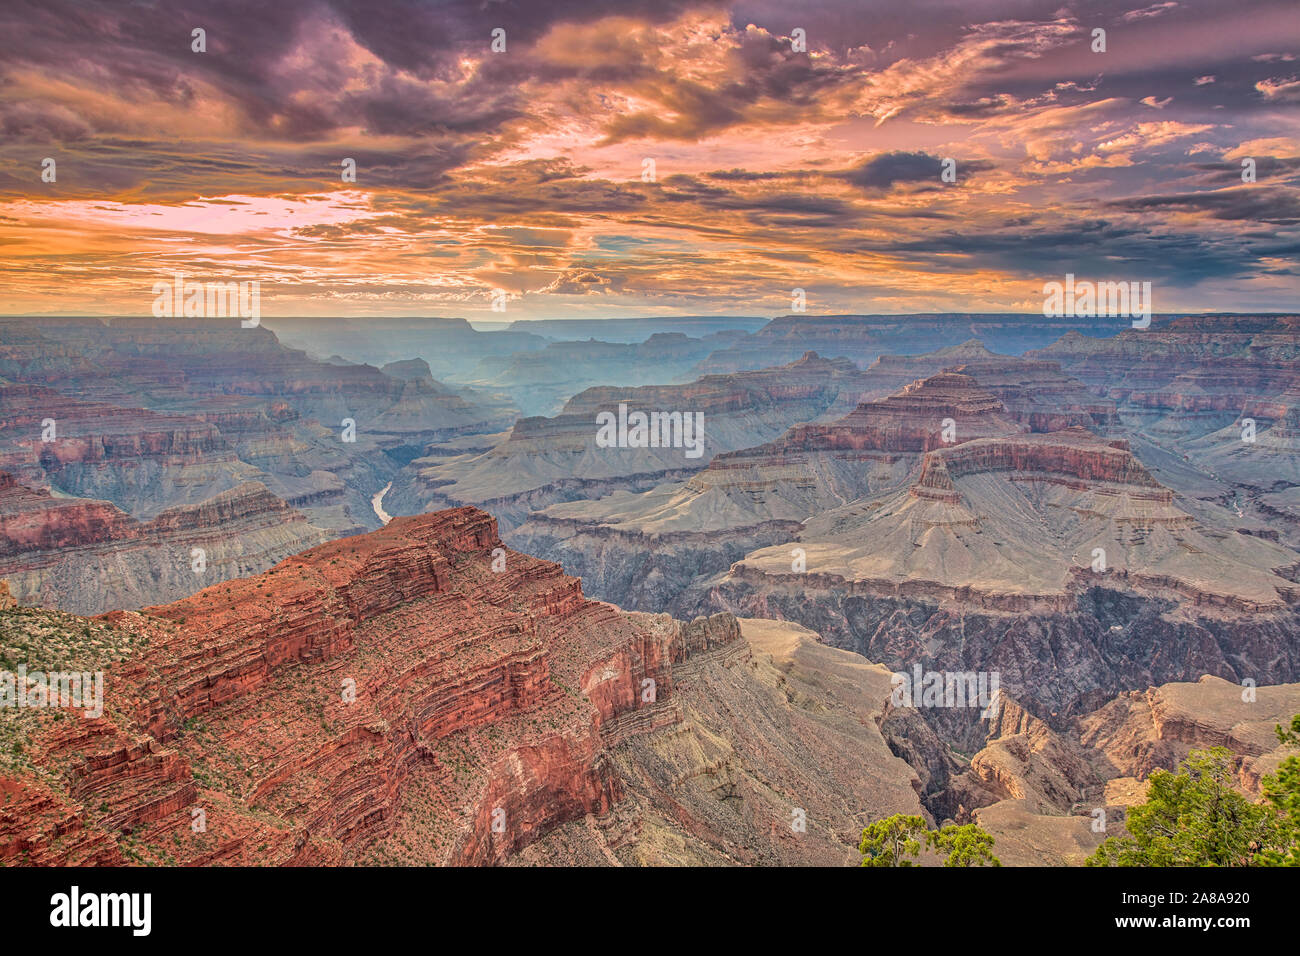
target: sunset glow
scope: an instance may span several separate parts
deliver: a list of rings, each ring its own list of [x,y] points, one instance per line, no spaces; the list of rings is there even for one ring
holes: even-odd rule
[[[1067,274],[1154,283],[1157,310],[1290,309],[1300,297],[1295,254],[1300,247],[1300,21],[1292,4],[982,2],[870,3],[705,3],[403,4],[400,18],[348,3],[294,2],[279,4],[6,4],[0,35],[0,244],[5,245],[0,311],[147,314],[152,283],[179,270],[201,279],[261,281],[266,314],[426,314],[489,318],[492,289],[509,293],[509,318],[691,312],[783,313],[796,286],[808,290],[810,312],[1038,310],[1044,283]],[[956,183],[940,181],[942,159],[956,161]],[[1106,29],[1107,52],[1092,52],[1091,32]],[[193,28],[206,30],[206,52],[191,51]],[[506,29],[506,50],[492,52],[492,29]],[[1242,182],[1242,159],[1254,159],[1257,181]],[[45,157],[57,163],[56,182],[41,181]],[[341,178],[343,159],[356,160],[356,183]],[[805,31],[807,52],[796,52],[795,28]]]

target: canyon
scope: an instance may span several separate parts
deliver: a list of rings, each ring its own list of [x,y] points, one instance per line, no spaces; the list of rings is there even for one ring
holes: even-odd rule
[[[764,326],[767,320],[751,317],[698,317],[686,316],[638,319],[551,320],[481,323],[442,318],[307,319],[275,318],[266,323],[288,345],[303,349],[320,360],[339,355],[378,365],[413,357],[427,362],[438,380],[507,395],[525,416],[556,415],[567,399],[588,387],[618,381],[630,386],[689,381],[695,364],[717,350]]]
[[[1300,315],[1249,316],[1207,315],[1175,317],[1144,330],[1128,330],[1106,339],[1072,332],[1051,345],[1026,355],[1056,362],[1068,373],[1085,383],[1093,394],[1115,401],[1119,418],[1136,451],[1163,481],[1180,492],[1194,509],[1204,502],[1230,506],[1254,533],[1280,537],[1293,546],[1300,546],[1300,438]]]
[[[447,446],[431,448],[436,457],[417,459],[399,475],[387,506],[405,515],[440,507],[475,505],[491,511],[508,531],[535,511],[555,502],[596,499],[620,490],[644,490],[704,467],[714,455],[772,439],[796,423],[815,420],[849,396],[858,396],[872,388],[873,378],[846,360],[827,360],[810,352],[785,366],[726,375],[713,375],[680,386],[601,387],[585,389],[568,401],[558,417],[523,417],[492,447],[455,456]],[[631,412],[687,411],[704,415],[703,455],[688,458],[678,447],[608,448],[597,445],[597,416],[602,412],[616,413],[621,404]]]
[[[174,604],[86,619],[23,607],[1,611],[6,657],[23,649],[41,666],[104,667],[107,688],[105,716],[93,719],[58,711],[0,711],[8,733],[0,774],[0,860],[38,864],[249,863],[253,864],[588,862],[852,862],[862,799],[904,813],[921,809],[911,773],[871,724],[887,700],[888,674],[850,660],[836,663],[852,680],[830,691],[806,687],[821,703],[810,713],[789,699],[789,677],[727,613],[680,622],[663,615],[629,614],[584,598],[579,582],[554,565],[503,548],[490,515],[468,508],[394,520],[384,529],[312,548],[261,575],[224,582]],[[804,833],[790,826],[796,807],[813,821]],[[761,737],[740,732],[752,721],[763,722]]]
[[[264,328],[242,329],[236,320],[145,321],[66,318],[36,322],[0,321],[0,471],[33,495],[5,497],[28,522],[50,529],[67,520],[66,532],[4,545],[6,573],[23,599],[86,613],[175,599],[221,577],[257,571],[323,540],[380,526],[371,499],[413,458],[439,442],[498,431],[514,417],[512,407],[470,391],[469,398],[432,379],[425,362],[407,360],[380,367],[318,362],[283,346]],[[189,572],[191,547],[203,547],[211,558],[202,578]],[[98,514],[103,534],[79,540],[89,514]]]
[[[918,354],[940,349],[974,338],[995,352],[1016,355],[1052,344],[1067,333],[1088,331],[1099,335],[1114,334],[1130,326],[1128,319],[1106,318],[1048,318],[1018,314],[975,313],[953,314],[869,315],[828,315],[794,314],[776,318],[761,329],[704,359],[696,368],[702,372],[727,372],[786,363],[809,349],[830,357],[846,357],[864,368],[884,354]]]
[[[1071,401],[1036,402],[1031,389],[1007,383],[1012,358],[983,366],[972,362],[918,381],[887,398],[866,402],[837,422],[798,425],[774,442],[720,455],[688,480],[588,501],[552,505],[533,515],[508,536],[515,546],[563,563],[597,596],[631,609],[667,609],[680,616],[728,610],[740,616],[786,619],[817,631],[824,640],[894,668],[996,672],[1029,713],[1057,725],[1099,705],[1116,691],[1209,675],[1274,684],[1300,679],[1300,554],[1238,522],[1229,509],[1204,501],[1191,511],[1141,463],[1125,438],[1105,437],[1116,417],[1104,399],[1093,400],[1067,381]],[[949,738],[966,747],[977,727],[947,726]],[[1026,382],[1046,371],[1059,380],[1060,370],[1028,359]],[[1013,403],[1010,409],[981,381],[982,374]]]
[[[351,319],[243,330],[236,322],[53,318],[0,326],[0,667],[103,669],[107,710],[97,719],[60,711],[0,711],[0,861],[24,864],[853,865],[862,826],[891,812],[982,825],[1007,864],[1078,864],[1098,845],[1097,811],[1118,826],[1156,768],[1172,769],[1193,747],[1231,746],[1238,787],[1252,795],[1282,757],[1270,729],[1300,709],[1300,323],[1291,316],[1158,316],[1149,329],[989,316],[790,316],[771,321],[610,322],[606,340],[572,341],[567,324],[479,331],[458,320],[387,320],[377,337]],[[619,409],[703,414],[704,453],[597,445],[597,415]],[[997,708],[901,707],[891,675],[913,671],[999,675]]]
[[[101,717],[49,708],[0,709],[0,863],[23,865],[335,865],[339,864],[652,865],[853,864],[863,822],[896,813],[978,822],[993,834],[1005,863],[1079,863],[1102,838],[1090,827],[1100,809],[1115,825],[1141,796],[1150,770],[1175,766],[1192,748],[1226,744],[1239,754],[1239,784],[1250,793],[1285,754],[1270,730],[1300,708],[1300,684],[1261,687],[1248,703],[1237,685],[1212,677],[1121,694],[1063,726],[1051,727],[1006,694],[980,727],[966,758],[944,741],[933,710],[896,706],[890,671],[791,622],[716,614],[687,622],[590,601],[558,566],[504,548],[489,514],[466,508],[395,519],[381,530],[317,546],[255,576],[227,581],[172,604],[87,618],[4,602],[0,609],[0,659],[8,667],[17,656],[44,670],[102,670],[107,691]]]

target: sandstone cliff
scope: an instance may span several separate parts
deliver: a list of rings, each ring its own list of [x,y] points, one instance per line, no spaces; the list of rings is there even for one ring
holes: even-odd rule
[[[1300,515],[1285,504],[1300,482],[1300,431],[1296,426],[1300,395],[1300,321],[1296,316],[1183,316],[1144,330],[1129,330],[1111,338],[1096,338],[1074,332],[1027,357],[1054,360],[1067,372],[1086,383],[1094,394],[1115,402],[1122,425],[1138,454],[1163,482],[1183,494],[1204,514],[1216,513],[1247,533],[1276,537],[1300,546]]]
[[[847,395],[857,396],[868,388],[867,376],[846,360],[830,361],[810,353],[787,365],[755,371],[709,376],[679,386],[591,387],[572,397],[554,418],[530,417],[518,420],[506,438],[488,451],[449,458],[436,448],[436,457],[417,459],[396,480],[385,505],[392,513],[409,514],[440,507],[474,505],[492,512],[507,533],[534,512],[557,502],[598,499],[617,491],[645,491],[665,482],[683,479],[706,466],[715,455],[769,441],[797,423],[816,420]],[[604,411],[617,415],[620,404],[630,412],[676,412],[702,415],[704,431],[700,456],[690,458],[678,447],[626,448],[597,446],[597,416]]]
[[[21,603],[92,614],[118,607],[138,607],[152,600],[185,596],[211,582],[262,570],[288,555],[325,540],[327,535],[257,482],[247,482],[204,501],[165,510],[150,521],[137,521],[107,501],[52,496],[48,491],[29,489],[0,471],[0,576],[7,578]]]
[[[682,623],[660,615],[631,615],[583,598],[579,582],[555,565],[502,549],[492,518],[472,508],[393,520],[384,530],[315,547],[256,577],[226,582],[170,605],[85,621],[22,609],[24,625],[57,634],[69,660],[87,660],[106,669],[106,713],[100,718],[39,713],[0,776],[0,859],[28,863],[461,863],[700,860],[845,863],[853,857],[861,793],[875,793],[882,808],[915,813],[920,807],[909,769],[888,755],[881,736],[854,730],[880,707],[873,693],[855,699],[852,678],[837,697],[756,657],[729,614]],[[49,638],[22,641],[13,654],[42,667]],[[744,740],[750,720],[766,720],[771,734]],[[790,826],[796,806],[811,820],[806,833]],[[809,747],[804,737],[818,730],[838,742]],[[801,699],[825,712],[805,717]],[[583,837],[554,835],[576,825]]]

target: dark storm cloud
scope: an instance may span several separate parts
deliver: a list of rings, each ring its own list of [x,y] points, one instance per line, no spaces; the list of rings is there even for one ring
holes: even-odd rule
[[[921,152],[890,152],[870,158],[856,168],[841,174],[845,180],[857,186],[871,190],[886,190],[898,182],[938,181],[941,168],[940,159]]]
[[[890,288],[962,299],[976,285],[1001,302],[1017,301],[1013,280],[1074,273],[1155,280],[1197,296],[1216,279],[1292,275],[1300,216],[1296,111],[1300,69],[1294,1],[1128,0],[740,0],[726,5],[653,0],[261,0],[142,2],[12,0],[0,6],[0,198],[4,244],[33,243],[7,275],[21,275],[32,301],[48,295],[47,277],[98,269],[120,288],[148,287],[148,271],[188,256],[295,277],[304,289],[384,295],[386,269],[422,293],[477,294],[483,284],[601,300],[646,289],[737,303],[759,282],[779,288],[796,264],[805,284],[852,295],[887,273]],[[1087,40],[1093,26],[1108,29],[1109,51],[1094,55]],[[39,182],[43,156],[59,160],[57,188]],[[660,182],[638,180],[643,156],[659,157]],[[1256,158],[1259,183],[1239,185],[1242,155]],[[508,55],[488,52],[493,28],[507,29]],[[208,54],[190,52],[191,28],[207,30]],[[357,160],[357,183],[340,182],[341,158]],[[957,159],[958,183],[941,183],[941,160]],[[809,53],[794,52],[789,36],[806,29]],[[418,279],[433,259],[439,284]],[[1295,286],[1269,279],[1268,294]]]
[[[257,130],[293,139],[311,139],[351,125],[361,125],[376,134],[414,134],[442,129],[469,133],[495,130],[522,110],[519,92],[497,82],[492,70],[441,94],[416,83],[388,77],[360,93],[341,95],[339,65],[326,57],[285,74],[283,60],[300,42],[336,23],[389,67],[423,79],[449,78],[460,55],[486,53],[494,27],[506,28],[510,42],[525,46],[557,23],[585,21],[611,13],[655,19],[668,17],[685,4],[670,2],[643,3],[423,2],[416,0],[302,0],[142,3],[17,0],[0,6],[0,77],[28,68],[101,82],[126,99],[144,95],[182,106],[193,102],[199,86],[210,86],[237,103]],[[95,119],[0,99],[0,127],[9,135],[48,140],[78,139],[97,129]],[[191,29],[206,30],[207,54],[191,51]]]
[[[499,27],[507,30],[507,42],[531,44],[557,24],[590,22],[610,15],[654,22],[669,20],[694,4],[677,0],[489,0],[329,0],[325,5],[337,13],[362,45],[389,64],[418,74],[427,72],[433,67],[432,52],[488,47],[492,30]]]
[[[1254,159],[1257,183],[1275,179],[1293,186],[1300,186],[1300,181],[1296,178],[1300,171],[1300,157],[1278,157],[1263,155],[1249,157]],[[1235,185],[1241,182],[1242,168],[1240,161],[1229,163],[1205,163],[1195,164],[1193,168],[1211,173],[1208,179],[1212,182]]]
[[[1135,211],[1169,208],[1206,212],[1216,219],[1234,221],[1254,221],[1280,225],[1294,225],[1300,222],[1300,192],[1254,184],[1216,192],[1140,197],[1112,202],[1110,206]]]
[[[922,152],[894,151],[873,156],[854,168],[836,173],[828,174],[869,192],[885,192],[900,183],[941,185],[942,158]],[[957,165],[962,178],[994,168],[991,163],[984,161],[962,161]]]
[[[988,269],[1053,280],[1068,272],[1093,280],[1150,280],[1171,290],[1211,279],[1240,278],[1260,274],[1259,259],[1262,249],[1247,241],[1222,242],[1214,236],[1192,232],[1177,235],[1153,234],[1139,227],[1103,220],[1064,230],[1039,225],[1029,228],[953,228],[897,243],[859,242],[858,251],[887,251],[929,268],[948,269],[958,273],[972,269]]]

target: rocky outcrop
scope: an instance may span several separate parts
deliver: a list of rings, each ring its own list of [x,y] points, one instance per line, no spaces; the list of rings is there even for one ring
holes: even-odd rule
[[[492,517],[471,508],[393,520],[383,530],[314,547],[257,577],[228,581],[170,605],[113,614],[84,628],[111,628],[68,656],[116,642],[125,652],[106,667],[105,715],[40,721],[25,737],[20,765],[0,770],[0,784],[11,797],[0,812],[0,858],[39,863],[502,863],[530,851],[563,862],[562,843],[538,843],[568,824],[618,837],[605,862],[651,862],[687,842],[697,856],[721,862],[761,859],[843,863],[853,856],[855,821],[847,800],[876,769],[846,766],[832,746],[801,756],[810,725],[775,689],[781,676],[758,662],[730,614],[679,622],[662,615],[630,615],[583,597],[579,583],[554,565],[502,548]],[[765,713],[775,732],[763,745],[773,766],[744,769],[749,743],[735,716]],[[857,723],[845,701],[824,700],[822,722],[863,755],[884,756],[882,743],[850,744],[844,734]],[[815,836],[789,826],[797,786],[782,778],[777,762],[797,763]],[[633,811],[662,785],[679,794],[678,811],[636,824]],[[919,806],[905,766],[881,792],[883,806],[914,811]],[[733,738],[734,756],[699,764],[696,752],[673,745],[685,732],[724,749]],[[83,627],[73,620],[54,619],[41,627],[60,627],[74,646]],[[663,775],[664,759],[677,763],[683,776]],[[725,795],[712,793],[727,778],[736,784]]]
[[[999,672],[1009,693],[1044,720],[1096,706],[1102,696],[1137,686],[1209,674],[1277,683],[1300,678],[1300,591],[1282,571],[1294,564],[1293,552],[1268,542],[1203,526],[1176,506],[1173,496],[1137,463],[1125,443],[1073,429],[1062,432],[978,439],[928,453],[916,481],[905,490],[882,493],[809,518],[792,541],[752,552],[730,570],[696,606],[795,620],[835,643],[896,668]],[[796,565],[790,558],[795,548],[804,556]]]
[[[939,450],[925,457],[919,482],[924,484],[929,467],[940,464],[951,479],[984,473],[1014,473],[1043,476],[1043,480],[1057,480],[1083,491],[1092,483],[1109,483],[1123,485],[1135,490],[1148,489],[1152,499],[1169,505],[1173,500],[1172,493],[1161,487],[1132,454],[1124,439],[1096,440],[1087,432],[1075,428],[1054,433],[1049,436],[986,438]]]
[[[237,458],[235,450],[215,425],[198,417],[73,399],[47,387],[0,382],[0,469],[29,485],[45,488],[54,487],[69,495],[108,498],[137,517],[151,518],[164,507],[195,502],[227,490],[258,476],[258,470]]]
[[[1269,686],[1242,685],[1208,675],[1191,682],[1174,683],[1125,693],[1079,721],[1081,743],[1100,752],[1109,771],[1125,777],[1146,778],[1154,769],[1173,769],[1193,750],[1224,746],[1237,757],[1239,783],[1247,790],[1258,792],[1260,777],[1273,771],[1289,751],[1277,741],[1275,727],[1288,727],[1292,716],[1300,712],[1300,687],[1293,685]]]
[[[264,569],[290,554],[322,541],[328,536],[258,483],[249,482],[200,503],[169,508],[148,522],[137,521],[107,501],[59,497],[18,484],[10,475],[0,472],[0,576],[7,578],[21,603],[93,614],[117,607],[137,607],[159,597],[181,597],[211,582]]]
[[[591,387],[570,399],[559,416],[521,418],[503,441],[484,453],[448,458],[442,455],[417,460],[396,479],[385,506],[392,513],[410,514],[441,507],[475,505],[493,513],[507,533],[533,513],[557,502],[599,499],[617,491],[645,491],[666,482],[684,479],[707,465],[715,455],[765,442],[798,423],[817,419],[846,395],[858,395],[868,387],[865,375],[846,360],[829,361],[810,353],[785,366],[735,374],[708,376],[681,386]],[[703,438],[698,455],[686,455],[681,447],[603,447],[597,444],[597,416],[606,411],[617,416],[622,405],[628,414],[677,413],[702,416]]]
[[[998,400],[965,374],[941,373],[905,386],[898,394],[860,404],[852,413],[834,422],[797,425],[772,442],[715,456],[708,466],[680,485],[666,484],[643,494],[616,493],[596,501],[554,505],[532,514],[509,538],[516,545],[565,564],[582,577],[593,594],[639,611],[668,607],[676,612],[700,606],[701,589],[748,551],[789,540],[803,522],[822,511],[875,492],[903,487],[926,450],[969,441],[983,435],[1025,432],[1026,427],[1006,418]]]
[[[785,454],[840,450],[873,450],[897,453],[919,453],[947,444],[992,434],[1003,434],[1023,430],[1005,416],[1001,402],[968,374],[942,372],[912,383],[896,394],[880,400],[864,403],[847,416],[833,423],[796,426],[771,445],[749,449],[719,463],[722,468],[739,458],[773,457]]]
[[[1009,416],[1036,432],[1050,432],[1076,426],[1102,430],[1115,426],[1119,420],[1115,401],[1092,394],[1081,381],[1063,372],[1059,363],[995,355],[991,354],[952,366],[952,371],[969,375],[1000,400]]]
[[[1129,807],[1145,800],[1148,778],[1154,770],[1175,771],[1191,751],[1223,746],[1232,754],[1238,786],[1248,797],[1259,798],[1262,777],[1276,771],[1280,761],[1296,751],[1278,743],[1273,728],[1289,725],[1291,717],[1300,711],[1300,684],[1245,688],[1209,675],[1195,681],[1172,683],[1124,693],[1059,733],[1030,718],[1008,728],[1005,721],[989,724],[987,743],[942,796],[942,803],[955,804],[994,835],[1003,864],[1079,864],[1105,837],[1120,834]]]
[[[1300,439],[1293,421],[1300,404],[1300,319],[1295,316],[1186,316],[1103,339],[1072,333],[1031,356],[1059,362],[1066,372],[1084,381],[1094,393],[1116,402],[1121,422],[1138,455],[1169,485],[1207,514],[1226,504],[1236,526],[1250,534],[1280,535],[1294,545],[1300,543],[1300,524],[1270,502],[1270,498],[1300,486]]]
[[[1075,425],[1102,429],[1118,422],[1115,401],[1094,395],[1080,380],[1064,373],[1057,362],[1029,359],[992,352],[979,341],[972,339],[960,344],[917,355],[881,355],[861,375],[866,386],[861,401],[893,394],[909,383],[942,372],[954,372],[968,375],[1000,401],[1007,415],[1034,431],[1052,431]],[[851,406],[833,409],[836,419],[853,410]]]
[[[690,660],[675,668],[676,719],[652,730],[623,735],[608,753],[622,781],[623,798],[606,817],[586,817],[557,828],[512,860],[523,865],[553,862],[647,865],[857,865],[861,822],[897,813],[923,814],[915,771],[893,752],[879,724],[888,705],[890,676],[881,668],[819,642],[815,634],[784,622],[741,620],[742,641],[727,645],[733,649]]]
[[[1228,423],[1252,405],[1258,409],[1294,388],[1300,366],[1300,329],[1284,317],[1254,317],[1247,323],[1220,316],[1188,317],[1146,330],[1129,330],[1111,338],[1093,338],[1072,331],[1050,346],[1025,357],[1052,360],[1099,394],[1116,401],[1124,418],[1147,432],[1172,440],[1203,435]]]

